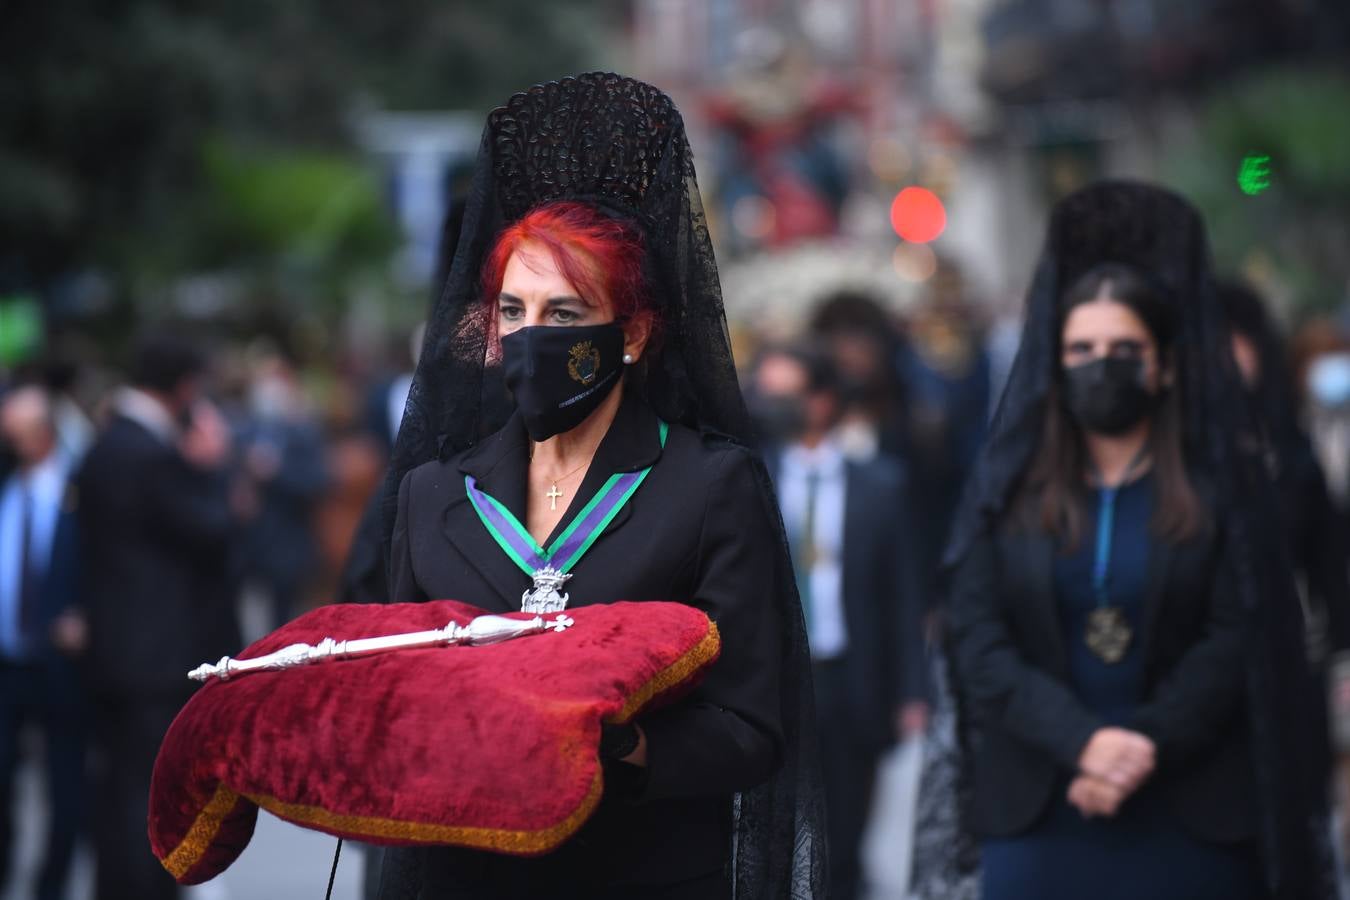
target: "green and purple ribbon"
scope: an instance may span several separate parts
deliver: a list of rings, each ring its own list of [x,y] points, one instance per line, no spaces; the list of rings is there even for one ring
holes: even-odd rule
[[[548,565],[565,574],[578,562],[640,486],[651,470],[650,466],[639,471],[613,474],[563,531],[548,550],[543,549],[514,515],[500,501],[478,488],[473,477],[466,474],[465,481],[467,495],[487,530],[507,555],[531,578],[536,571]],[[663,448],[670,428],[665,422],[660,422],[660,440]]]

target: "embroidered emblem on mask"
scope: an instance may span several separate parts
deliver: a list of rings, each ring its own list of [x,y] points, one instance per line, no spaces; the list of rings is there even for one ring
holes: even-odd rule
[[[594,348],[591,341],[583,341],[571,347],[568,365],[568,372],[571,378],[585,386],[590,385],[595,379],[600,366],[600,355],[598,349]]]

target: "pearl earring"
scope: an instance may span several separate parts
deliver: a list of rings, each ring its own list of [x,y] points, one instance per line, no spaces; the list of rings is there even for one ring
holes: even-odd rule
[[[635,362],[634,357],[630,354],[624,354],[623,359],[623,363],[630,365]]]

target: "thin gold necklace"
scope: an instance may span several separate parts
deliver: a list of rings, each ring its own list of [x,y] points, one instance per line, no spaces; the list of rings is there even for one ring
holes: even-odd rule
[[[557,482],[568,478],[584,467],[589,465],[592,460],[587,460],[569,472],[561,476],[555,478],[551,478],[551,485],[550,490],[544,494],[550,501],[550,511],[556,511],[557,507],[557,500],[565,496],[565,492],[559,491],[557,486]]]

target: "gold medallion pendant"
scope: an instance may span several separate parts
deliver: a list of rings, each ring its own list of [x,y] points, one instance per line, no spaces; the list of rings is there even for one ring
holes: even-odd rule
[[[1133,636],[1132,630],[1121,608],[1110,606],[1100,606],[1092,611],[1088,618],[1085,634],[1085,641],[1090,650],[1107,664],[1118,664],[1125,656]]]

